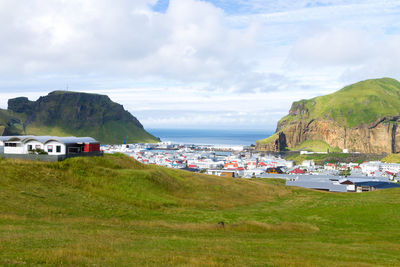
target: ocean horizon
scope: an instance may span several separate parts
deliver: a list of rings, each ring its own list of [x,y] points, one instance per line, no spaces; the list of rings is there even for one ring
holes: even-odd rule
[[[169,141],[175,143],[203,145],[221,145],[228,146],[226,145],[239,146],[247,146],[252,144],[256,144],[256,141],[262,139],[266,138],[273,134],[273,131],[263,130],[247,130],[239,129],[241,130],[217,129],[169,129],[155,128],[145,129],[155,136],[160,138],[161,140],[165,142]]]

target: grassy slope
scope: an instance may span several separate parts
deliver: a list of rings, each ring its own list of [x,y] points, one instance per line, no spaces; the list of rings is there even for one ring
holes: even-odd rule
[[[294,154],[285,158],[288,160],[293,160],[297,164],[301,164],[305,160],[314,160],[316,164],[320,165],[324,165],[326,163],[331,163],[344,162],[351,163],[349,162],[361,163],[365,161],[370,161],[381,160],[386,156],[382,154],[381,155],[377,154],[361,154],[343,153],[339,153],[333,152],[335,153],[323,154],[312,154],[308,155]]]
[[[262,144],[267,144],[276,140],[278,137],[279,132],[277,132],[272,135],[266,138],[261,140],[257,140],[256,142]]]
[[[151,166],[144,166],[125,156],[115,155],[102,158],[77,158],[58,163],[27,162],[7,160],[0,160],[0,265],[14,264],[41,265],[94,265],[109,266],[148,265],[237,265],[336,266],[400,265],[400,190],[389,190],[359,194],[336,194],[284,187],[281,181],[242,180],[201,175]],[[224,229],[216,225],[222,220],[228,224]]]
[[[9,131],[5,134],[19,134],[23,133],[23,127],[22,122],[25,118],[25,116],[20,114],[15,113],[11,111],[7,110],[0,109],[0,135],[4,135],[3,134],[7,126]]]
[[[393,163],[400,163],[400,154],[390,154],[388,155],[382,159],[382,162]]]
[[[309,100],[305,100],[305,104],[310,112],[310,118],[319,118],[326,117],[331,118],[343,125],[349,127],[353,127],[363,123],[370,123],[384,116],[397,115],[400,113],[400,83],[394,79],[386,78],[380,79],[373,79],[360,82],[346,87],[332,94],[327,95],[314,98]]]
[[[340,149],[331,147],[330,145],[323,141],[317,140],[306,140],[300,144],[294,149],[291,150],[298,151],[302,151],[302,150],[306,151],[323,152],[328,152],[326,151],[333,152],[340,152]]]
[[[33,135],[43,135],[66,136],[89,136],[94,138],[98,140],[101,140],[102,144],[122,144],[127,135],[127,143],[151,143],[158,142],[155,137],[150,134],[144,130],[137,127],[136,126],[118,122],[109,121],[101,127],[92,128],[86,127],[79,130],[70,130],[65,126],[46,126],[34,124],[31,124],[27,127],[26,132]],[[114,130],[118,128],[118,131]]]
[[[329,149],[329,152],[340,152],[340,148],[334,148],[325,142],[320,140],[306,140],[300,144],[295,148],[289,150],[296,151],[302,151],[302,150],[306,151],[323,152],[327,152]],[[262,144],[267,144],[273,141],[277,138],[277,134],[276,133],[265,139],[257,141],[258,142]]]
[[[324,118],[332,119],[342,125],[348,127],[354,127],[364,123],[371,123],[384,116],[391,116],[400,114],[400,82],[390,78],[383,78],[381,79],[372,79],[363,81],[347,86],[336,92],[328,95],[316,97],[308,100],[301,100],[292,104],[295,106],[304,105],[309,111],[309,117],[305,118],[306,120]],[[300,116],[295,116],[287,115],[281,119],[279,123],[288,123],[294,120],[299,120],[304,119]],[[262,143],[267,143],[273,140],[273,137],[258,141]]]
[[[324,152],[328,152],[326,151],[333,152],[338,152],[342,151],[339,148],[335,147],[335,148],[330,146],[330,145],[323,141],[319,140],[306,140],[300,144],[295,148],[288,150],[297,151],[303,151]],[[263,144],[267,144],[273,141],[277,138],[277,133],[276,133],[265,139],[257,141],[258,143]]]

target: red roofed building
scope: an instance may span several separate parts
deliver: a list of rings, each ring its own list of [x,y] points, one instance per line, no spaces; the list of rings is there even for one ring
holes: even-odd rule
[[[390,176],[394,176],[392,177],[396,176],[396,174],[389,171],[385,171],[386,174]]]
[[[225,163],[224,165],[224,169],[234,169],[238,168],[238,163],[233,162],[231,163]]]
[[[304,174],[305,172],[305,171],[299,168],[297,168],[293,170],[288,173],[295,174]]]

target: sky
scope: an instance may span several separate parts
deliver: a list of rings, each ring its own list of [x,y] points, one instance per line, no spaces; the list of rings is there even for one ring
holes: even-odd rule
[[[112,100],[121,104],[142,122],[145,128],[254,129],[275,131],[277,121],[289,111],[292,102],[334,92],[349,84],[371,78],[391,77],[400,80],[400,1],[388,0],[220,0],[24,0],[16,1],[0,0],[0,108],[7,108],[7,99],[24,95],[33,100],[54,90],[65,90],[107,94]]]

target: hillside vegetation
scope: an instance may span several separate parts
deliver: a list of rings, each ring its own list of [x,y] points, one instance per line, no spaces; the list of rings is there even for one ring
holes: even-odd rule
[[[400,82],[394,79],[388,78],[372,79],[359,82],[345,87],[337,92],[327,95],[317,97],[307,100],[301,100],[293,103],[291,110],[295,111],[297,109],[307,110],[309,112],[296,116],[303,117],[310,119],[325,118],[332,119],[342,125],[348,127],[354,127],[363,123],[366,124],[373,122],[382,117],[387,116],[400,115]],[[290,113],[287,117],[282,118],[280,122],[289,121],[295,119]]]
[[[378,161],[382,160],[383,161],[386,156],[385,154],[359,154],[345,153],[341,153],[333,152],[335,153],[321,154],[300,154],[298,153],[290,155],[285,158],[287,160],[292,160],[298,165],[302,164],[303,161],[308,160],[312,160],[318,165],[324,165],[327,163],[335,163],[339,162],[348,163],[362,163],[366,161]]]
[[[340,152],[340,149],[336,148],[332,148],[330,145],[323,141],[317,140],[306,140],[293,149],[291,150],[298,151],[306,151],[325,152]]]
[[[388,155],[381,160],[382,162],[393,163],[400,163],[400,154],[390,154]]]
[[[400,190],[387,190],[358,194],[335,194],[283,186],[284,181],[272,180],[246,180],[203,175],[141,164],[126,156],[117,154],[96,158],[75,158],[56,163],[33,162],[0,159],[0,265],[53,266],[158,266],[162,265],[219,266],[391,266],[400,264]]]
[[[289,110],[289,114],[285,116],[278,122],[276,131],[272,136],[256,142],[256,149],[267,151],[277,151],[306,149],[317,152],[328,151],[339,151],[346,149],[351,152],[372,153],[376,154],[383,153],[400,153],[400,131],[398,126],[400,122],[400,82],[390,78],[381,78],[362,81],[345,87],[334,93],[309,99],[294,102]]]
[[[128,143],[145,142],[157,142],[158,139],[145,131],[141,123],[120,105],[112,101],[108,96],[104,95],[93,94],[65,91],[55,91],[45,96],[41,97],[36,101],[31,101],[24,97],[20,97],[8,100],[8,110],[0,110],[0,134],[5,135],[35,135],[76,136],[90,136],[98,140],[104,144],[121,144],[126,138]]]
[[[23,121],[25,117],[23,114],[17,114],[13,112],[8,110],[4,110],[0,109],[0,135],[8,135],[19,134],[24,131],[23,130]]]

